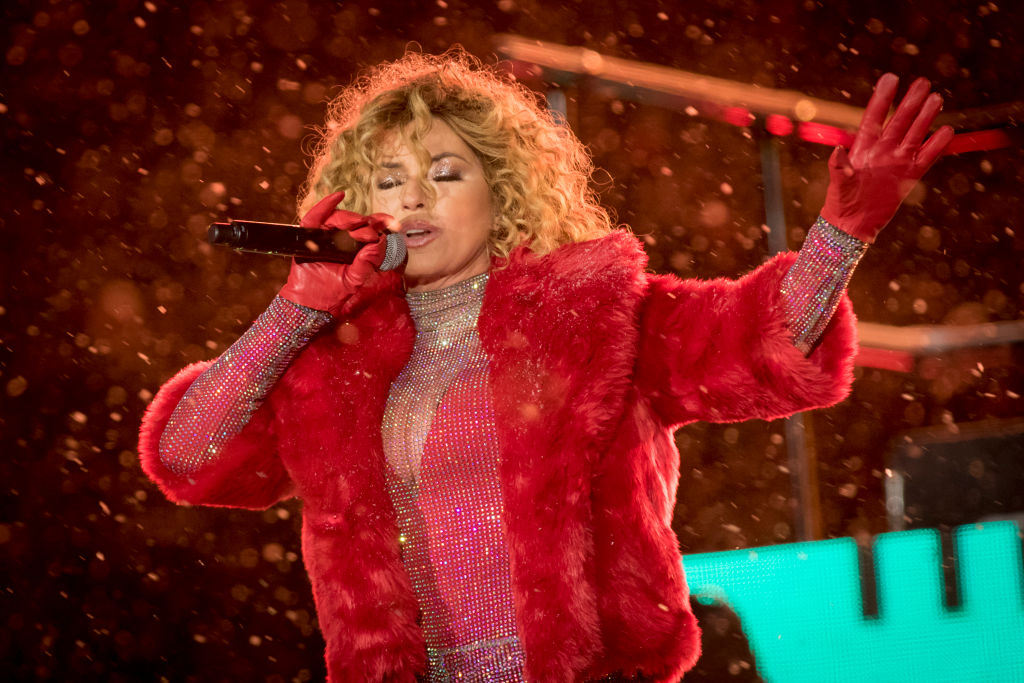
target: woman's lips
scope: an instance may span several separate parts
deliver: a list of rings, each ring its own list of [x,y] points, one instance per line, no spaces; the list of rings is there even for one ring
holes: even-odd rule
[[[424,246],[436,238],[437,234],[433,232],[427,232],[411,235],[405,234],[405,239],[407,249],[412,249]]]
[[[433,241],[438,235],[439,231],[435,226],[422,222],[417,222],[403,226],[402,233],[406,243],[407,248],[411,249],[421,247]]]

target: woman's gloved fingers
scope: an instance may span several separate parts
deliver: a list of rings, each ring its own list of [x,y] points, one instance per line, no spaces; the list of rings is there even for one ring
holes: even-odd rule
[[[361,286],[374,272],[378,271],[385,257],[385,237],[381,236],[380,240],[374,244],[369,244],[361,249],[355,260],[340,273],[346,286],[353,290]]]
[[[367,243],[376,242],[380,235],[379,231],[373,227],[366,225],[350,230],[348,234],[358,241]]]
[[[367,216],[344,210],[336,210],[323,221],[324,227],[346,230],[353,234],[357,230],[365,227],[372,231],[374,236],[370,239],[376,239],[376,235],[388,231],[388,225],[395,220],[388,214],[374,214]]]
[[[920,149],[917,153],[915,159],[915,172],[919,179],[934,163],[954,138],[954,130],[949,126],[943,126],[934,133]]]
[[[872,149],[882,132],[884,122],[896,93],[899,79],[895,74],[886,73],[878,81],[872,96],[866,108],[850,151],[850,156],[856,159],[867,150]]]
[[[391,215],[384,213],[374,213],[367,216],[370,225],[382,233],[387,232],[398,232],[402,229],[400,223]]]
[[[345,196],[345,192],[339,191],[326,196],[318,202],[304,215],[300,221],[301,227],[321,227],[329,216],[336,210],[337,206]]]
[[[322,223],[324,227],[337,229],[350,230],[368,224],[369,222],[368,218],[360,214],[345,210],[339,209],[330,214]]]
[[[360,249],[359,255],[356,262],[363,261],[372,266],[372,270],[377,270],[383,262],[386,254],[386,236],[381,235],[376,243],[370,244]]]
[[[843,147],[839,146],[834,149],[829,161],[829,166],[834,169],[842,171],[847,177],[853,176],[854,170],[851,164],[847,150]]]
[[[914,81],[882,133],[881,141],[893,147],[897,146],[904,138],[918,114],[930,91],[930,84],[928,80],[922,77]]]
[[[932,123],[942,107],[942,97],[937,93],[932,93],[924,102],[917,116],[899,147],[902,152],[913,156],[926,136]]]

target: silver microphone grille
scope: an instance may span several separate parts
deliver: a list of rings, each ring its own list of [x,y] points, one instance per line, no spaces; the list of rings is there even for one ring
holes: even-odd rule
[[[406,257],[407,251],[406,245],[403,235],[396,233],[390,233],[386,239],[386,253],[380,268],[381,271],[385,271],[395,269],[403,263]]]

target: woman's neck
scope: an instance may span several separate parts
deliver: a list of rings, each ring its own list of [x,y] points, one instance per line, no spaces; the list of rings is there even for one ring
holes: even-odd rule
[[[489,276],[489,272],[484,272],[446,287],[424,291],[410,291],[405,294],[417,332],[421,332],[456,326],[471,326],[475,324],[482,302]]]

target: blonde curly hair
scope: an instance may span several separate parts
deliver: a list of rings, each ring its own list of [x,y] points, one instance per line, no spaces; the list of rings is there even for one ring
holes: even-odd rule
[[[397,134],[420,157],[422,173],[430,166],[429,155],[420,142],[435,118],[446,122],[479,157],[490,189],[496,224],[488,240],[491,254],[505,258],[517,246],[526,242],[534,253],[543,255],[563,244],[598,238],[613,231],[612,220],[589,183],[595,168],[586,149],[569,128],[543,106],[541,97],[456,46],[440,56],[409,52],[401,59],[375,66],[330,102],[326,128],[320,129],[312,166],[298,206],[302,214],[322,198],[338,189],[347,192],[341,207],[359,213],[371,212],[372,181],[382,149],[389,135]],[[420,179],[428,193],[432,191],[424,176]]]

